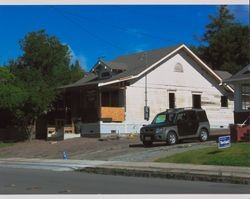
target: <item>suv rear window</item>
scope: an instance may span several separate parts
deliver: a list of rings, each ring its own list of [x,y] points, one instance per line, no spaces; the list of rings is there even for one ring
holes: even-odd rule
[[[197,111],[197,115],[200,122],[207,122],[208,121],[207,116],[205,112],[206,111]]]

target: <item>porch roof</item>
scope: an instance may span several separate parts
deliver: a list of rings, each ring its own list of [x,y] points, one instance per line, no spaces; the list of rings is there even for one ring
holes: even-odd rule
[[[234,75],[230,78],[227,79],[222,82],[226,83],[231,83],[233,84],[235,82],[241,82],[246,81],[250,82],[250,64],[249,64],[240,71]]]
[[[232,74],[226,71],[218,70],[214,70],[214,72],[216,72],[224,81],[224,79],[228,79],[228,78],[232,77]]]

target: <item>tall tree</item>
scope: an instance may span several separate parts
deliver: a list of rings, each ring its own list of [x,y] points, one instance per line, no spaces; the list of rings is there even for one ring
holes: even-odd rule
[[[192,47],[195,53],[199,56],[209,65],[214,69],[221,70],[225,70],[230,72],[233,74],[249,63],[249,56],[250,52],[249,41],[249,27],[243,25],[239,23],[234,22],[235,17],[234,16],[225,5],[218,7],[218,12],[216,16],[209,15],[211,22],[206,27],[206,31],[203,36],[202,40],[204,43],[196,48]]]
[[[16,71],[21,68],[21,71],[30,69],[38,71],[45,81],[47,81],[47,84],[54,87],[68,83],[70,80],[70,76],[69,74],[70,70],[69,66],[70,62],[70,58],[71,58],[69,49],[67,45],[63,45],[55,36],[49,36],[44,30],[40,30],[36,32],[31,32],[26,35],[20,42],[20,46],[22,51],[24,52],[23,55],[16,60],[14,66],[12,64],[12,71]]]
[[[223,5],[218,8],[218,12],[216,16],[208,15],[210,16],[208,16],[211,21],[211,23],[207,25],[206,26],[206,31],[203,38],[203,41],[210,43],[216,35],[217,33],[221,31],[225,28],[234,23],[233,22],[233,21],[235,18],[233,14],[231,14],[226,5]]]
[[[84,77],[84,76],[86,73],[86,72],[81,66],[79,60],[76,60],[74,64],[71,64],[71,68],[70,66],[71,72],[71,82],[74,82],[79,80]]]
[[[64,45],[54,36],[50,36],[43,30],[38,30],[40,31],[28,33],[20,43],[21,48],[23,51],[23,55],[16,60],[10,62],[10,68],[12,72],[16,77],[16,84],[26,92],[26,97],[22,104],[16,109],[16,116],[29,136],[32,135],[29,126],[35,123],[37,118],[51,109],[51,103],[55,100],[58,93],[57,87],[69,83],[71,78],[70,71],[70,52],[68,46]]]

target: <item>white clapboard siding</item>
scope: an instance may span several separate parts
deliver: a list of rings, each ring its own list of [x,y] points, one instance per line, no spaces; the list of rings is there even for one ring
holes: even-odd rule
[[[192,107],[192,94],[200,94],[201,96],[202,106],[206,111],[212,127],[228,126],[229,123],[233,123],[233,102],[229,101],[229,108],[221,108],[221,104],[220,101],[223,94],[215,87],[219,86],[217,82],[205,73],[198,64],[191,59],[183,52],[179,50],[179,52],[149,73],[147,75],[147,92],[148,106],[150,106],[150,121],[158,113],[165,110],[169,107],[168,92],[175,92],[176,103],[176,107]],[[144,120],[144,110],[143,108],[145,104],[145,76],[143,76],[134,83],[127,87],[126,92],[126,122],[131,123],[131,122],[138,123],[149,123]],[[183,69],[183,72],[175,72],[176,64],[181,65]]]

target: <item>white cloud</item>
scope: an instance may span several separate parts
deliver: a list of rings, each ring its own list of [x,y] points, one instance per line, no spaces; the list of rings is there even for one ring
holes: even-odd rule
[[[138,52],[142,52],[146,50],[148,46],[147,44],[140,44],[136,46],[135,46],[133,51]]]
[[[81,66],[85,69],[87,68],[87,58],[82,54],[77,55],[75,54],[73,58],[72,56],[72,61],[75,62],[77,60],[79,60]]]

